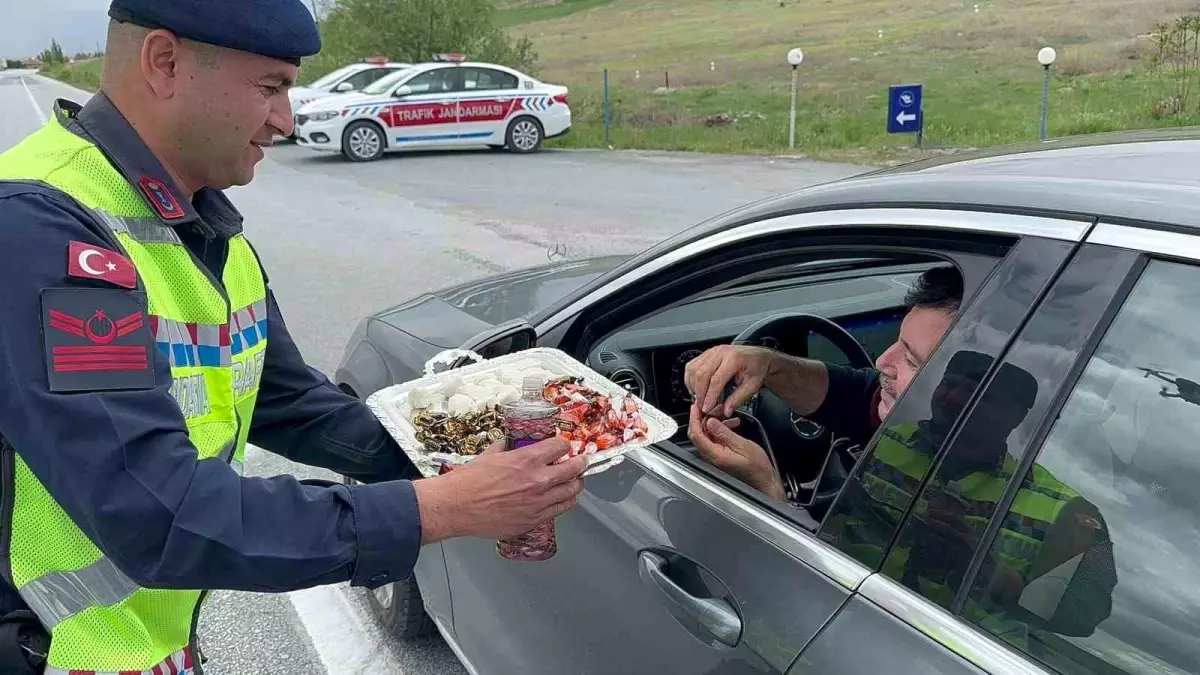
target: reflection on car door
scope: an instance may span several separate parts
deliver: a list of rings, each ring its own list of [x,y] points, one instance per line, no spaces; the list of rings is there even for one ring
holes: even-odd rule
[[[888,551],[878,551],[880,572],[866,580],[855,599],[801,656],[794,673],[858,674],[879,667],[877,652],[837,652],[848,636],[871,633],[889,654],[924,653],[918,667],[898,673],[1046,673],[1008,647],[1023,645],[1032,613],[996,611],[990,601],[1035,588],[1041,544],[1038,538],[1061,527],[1054,515],[1069,500],[1072,490],[1039,468],[1037,484],[1018,492],[1021,463],[1030,460],[1030,448],[1077,360],[1134,260],[1133,252],[1085,247],[1078,249],[1042,299],[1037,294],[1064,259],[1065,251],[1053,252],[1046,241],[1031,249],[1026,241],[967,311],[983,311],[980,317],[960,317],[959,326],[939,348],[935,359],[923,369],[909,391],[933,391],[932,396],[905,396],[900,405],[927,409],[926,430],[935,430],[937,418],[958,420],[925,477],[917,499],[908,503],[898,535],[893,521],[882,528],[891,543]],[[886,435],[897,428],[893,416],[822,528],[821,535],[862,561],[870,552],[844,523],[869,519],[890,520],[891,504],[881,505],[879,484],[894,471],[880,453]],[[968,598],[971,576],[995,570],[982,597]],[[923,445],[914,434],[907,446],[910,456],[923,454]],[[968,616],[1004,638],[993,638],[969,625]],[[1004,503],[1016,504],[1014,517],[996,520]],[[972,364],[980,378],[965,374],[963,364]],[[992,537],[1005,543],[995,552],[989,545]],[[1103,574],[1093,573],[1090,581],[1104,586]],[[973,391],[954,392],[966,381]]]
[[[525,675],[675,673],[781,673],[850,595],[849,589],[866,575],[865,569],[818,543],[816,539],[656,448],[631,452],[627,461],[589,479],[579,506],[556,520],[558,555],[545,562],[512,562],[498,557],[493,540],[455,539],[444,542],[452,595],[455,634],[468,659],[483,673],[521,673]]]
[[[458,136],[458,116],[456,94],[460,87],[459,69],[452,67],[431,70],[417,75],[405,83],[413,92],[397,100],[381,115],[390,128],[389,145],[399,148],[418,146],[425,144],[443,144],[455,142]]]
[[[501,144],[505,141],[507,120],[527,101],[538,97],[522,97],[517,77],[499,70],[479,67],[463,67],[463,89],[459,95],[460,105],[459,110],[460,134],[465,142]]]

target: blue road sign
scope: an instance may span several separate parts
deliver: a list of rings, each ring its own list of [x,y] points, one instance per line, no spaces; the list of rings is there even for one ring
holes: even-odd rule
[[[922,102],[922,84],[892,86],[889,89],[889,99],[887,129],[889,134],[910,133],[919,133],[923,127]]]

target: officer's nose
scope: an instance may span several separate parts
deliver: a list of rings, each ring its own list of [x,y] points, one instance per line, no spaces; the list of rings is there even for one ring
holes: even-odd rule
[[[294,120],[292,114],[290,100],[287,95],[285,93],[272,97],[270,112],[267,120],[267,124],[279,131],[282,136],[286,137],[291,136],[294,131]]]

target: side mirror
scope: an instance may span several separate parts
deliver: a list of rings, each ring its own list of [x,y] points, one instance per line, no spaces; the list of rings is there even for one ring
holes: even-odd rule
[[[412,94],[413,92],[412,88],[408,85],[401,85],[395,90],[393,95],[398,98],[408,96]]]
[[[347,81],[345,81],[340,83],[334,88],[334,92],[341,93],[353,91],[355,88],[353,84]]]

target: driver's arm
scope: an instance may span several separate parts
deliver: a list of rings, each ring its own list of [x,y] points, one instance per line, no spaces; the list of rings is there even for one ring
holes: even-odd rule
[[[829,384],[828,374],[824,363],[790,356],[783,353],[759,347],[736,345],[722,345],[708,350],[687,365],[685,373],[685,384],[695,397],[702,413],[714,416],[731,417],[735,410],[764,386],[783,399],[797,414],[806,415],[818,409],[825,399]],[[736,382],[736,388],[726,400],[724,395],[729,382]]]
[[[836,434],[860,441],[870,435],[878,424],[875,412],[874,397],[878,388],[878,372],[872,368],[854,369],[792,356],[760,347],[724,345],[710,349],[687,365],[685,383],[706,415],[731,417],[736,409],[764,386],[785,401],[792,411],[828,428]],[[736,382],[736,388],[726,400],[721,400],[730,381]]]
[[[796,413],[827,429],[836,437],[847,438],[857,444],[866,444],[880,423],[878,415],[876,395],[879,387],[879,372],[872,368],[857,369],[833,364],[821,364],[827,373],[827,384],[825,394],[818,408],[807,414],[793,408]]]

